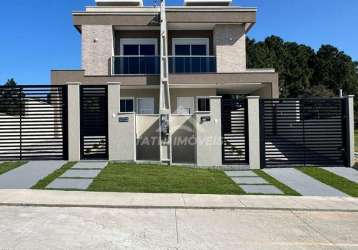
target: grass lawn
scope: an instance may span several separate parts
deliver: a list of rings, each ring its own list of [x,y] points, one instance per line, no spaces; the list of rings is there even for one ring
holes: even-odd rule
[[[254,170],[255,173],[259,176],[266,180],[268,182],[276,187],[282,191],[285,195],[296,196],[300,196],[300,194],[294,190],[282,183],[277,180],[273,177],[261,170]]]
[[[26,163],[26,161],[8,161],[10,162],[5,162],[1,164],[0,165],[0,175],[5,173],[18,167]]]
[[[358,197],[358,184],[355,183],[343,177],[339,176],[324,169],[313,167],[304,167],[300,168],[297,168],[297,169],[310,176],[320,181],[321,182],[333,187],[349,195],[354,197]]]
[[[358,152],[358,130],[357,128],[354,132],[355,146],[355,152]]]
[[[126,164],[110,163],[95,179],[93,183],[89,186],[89,191],[118,192],[131,192],[154,193],[181,193],[204,194],[244,194],[243,190],[238,187],[230,178],[226,176],[224,172],[219,170],[190,168],[174,166],[169,167],[156,165],[144,165]]]
[[[72,167],[76,162],[69,162],[65,164],[61,167],[61,168],[57,170],[41,180],[36,184],[31,188],[33,189],[44,189],[53,181],[60,176],[66,171]]]

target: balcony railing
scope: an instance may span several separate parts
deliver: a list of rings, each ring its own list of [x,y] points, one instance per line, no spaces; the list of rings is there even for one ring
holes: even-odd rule
[[[119,74],[160,74],[160,57],[158,56],[114,56],[112,59],[112,74],[116,75]]]
[[[186,74],[195,73],[212,73],[216,72],[216,57],[214,56],[170,56],[169,59],[169,72],[171,73],[178,74],[182,73]]]
[[[114,56],[112,59],[112,75],[133,74],[160,74],[160,56]],[[169,56],[169,73],[180,74],[203,73],[216,73],[216,56]]]

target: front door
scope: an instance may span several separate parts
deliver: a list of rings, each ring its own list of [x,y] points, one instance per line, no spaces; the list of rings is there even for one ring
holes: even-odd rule
[[[249,160],[248,153],[248,144],[247,140],[248,136],[247,121],[247,99],[232,99],[234,98],[227,99],[223,98],[222,102],[222,155],[223,159],[222,160],[224,164],[248,164]]]
[[[81,159],[108,159],[108,109],[107,86],[80,86],[80,126],[81,148]]]

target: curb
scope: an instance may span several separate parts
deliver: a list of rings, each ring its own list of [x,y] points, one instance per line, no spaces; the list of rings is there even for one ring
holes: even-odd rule
[[[195,210],[246,210],[269,211],[291,211],[316,212],[314,211],[321,212],[341,212],[358,213],[358,209],[328,209],[294,208],[287,208],[281,207],[283,208],[261,207],[244,207],[236,206],[238,207],[226,206],[164,206],[150,206],[130,205],[126,206],[122,205],[93,205],[59,204],[43,204],[21,203],[0,203],[0,207],[36,207],[59,208],[87,208],[122,209],[172,209]]]

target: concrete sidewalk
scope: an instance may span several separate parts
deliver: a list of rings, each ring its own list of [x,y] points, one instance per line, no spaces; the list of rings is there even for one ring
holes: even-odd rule
[[[63,207],[90,207],[113,208],[172,208],[193,209],[197,208],[206,209],[261,209],[284,210],[307,210],[340,211],[351,211],[358,212],[358,199],[349,197],[311,197],[277,196],[260,196],[238,195],[206,195],[184,194],[152,194],[132,193],[86,192],[37,190],[0,190],[0,206],[40,206]]]
[[[172,250],[176,249],[187,250],[192,249],[199,250],[216,249],[235,250],[239,249],[252,250],[262,249],[269,250],[299,250],[308,249],[317,250],[358,249],[358,213],[354,212],[261,210],[247,209],[243,210],[225,209],[124,209],[104,208],[12,207],[0,206],[0,249],[15,249],[38,250],[56,249],[60,250],[77,249],[81,250],[114,249]]]

